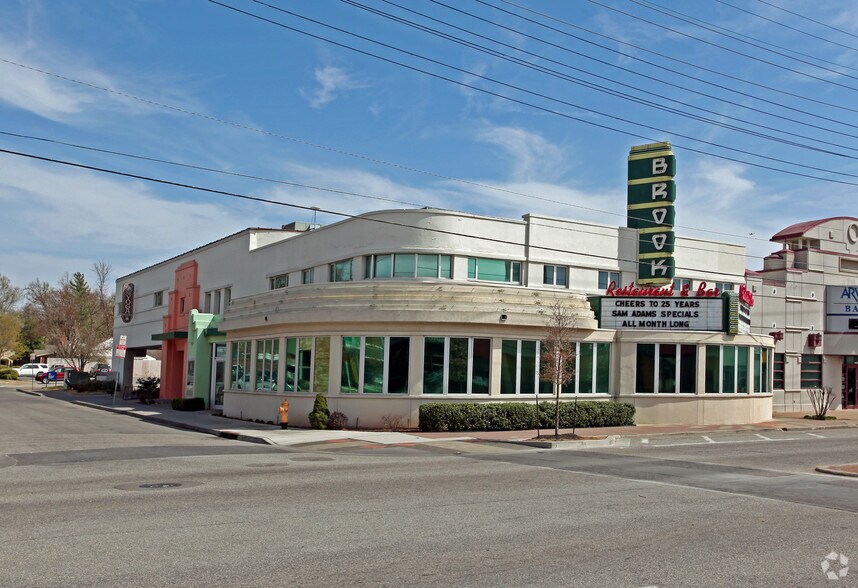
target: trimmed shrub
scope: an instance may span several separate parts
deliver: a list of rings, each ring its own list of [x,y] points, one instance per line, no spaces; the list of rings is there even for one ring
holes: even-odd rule
[[[323,430],[327,428],[330,414],[325,396],[320,393],[316,395],[312,412],[309,415],[309,420],[311,428]]]
[[[341,430],[345,429],[348,425],[348,418],[343,412],[335,411],[329,416],[327,424],[328,429],[335,430]]]
[[[18,374],[13,368],[5,366],[0,366],[0,380],[18,380]]]
[[[191,398],[177,398],[172,400],[171,403],[173,410],[182,411],[194,411],[205,410],[205,399],[197,397],[193,397]]]
[[[160,378],[156,377],[147,377],[145,378],[137,378],[137,384],[138,386],[136,390],[138,399],[142,403],[154,403],[154,400],[159,397],[160,389]]]
[[[431,403],[421,405],[419,412],[419,426],[422,431],[490,431],[531,429],[535,427],[536,408],[532,402],[507,403]],[[634,425],[635,408],[632,404],[610,401],[578,401],[577,410],[574,402],[560,402],[560,427],[571,428],[574,424],[580,428]],[[549,428],[554,427],[555,402],[545,401],[539,405],[540,427]]]

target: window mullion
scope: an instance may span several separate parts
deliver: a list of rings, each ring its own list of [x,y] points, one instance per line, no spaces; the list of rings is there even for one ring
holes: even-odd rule
[[[469,337],[468,339],[468,353],[466,373],[466,393],[470,395],[472,391],[473,348],[474,339]]]
[[[448,394],[449,369],[450,361],[450,337],[444,337],[445,346],[444,353],[443,378],[442,379],[442,394]]]
[[[522,343],[521,339],[516,341],[517,346],[516,359],[515,382],[515,394],[521,394],[521,389],[520,383],[521,375],[522,347]]]
[[[654,385],[653,392],[657,394],[660,393],[659,385],[660,379],[660,348],[661,344],[657,343],[654,346]]]
[[[382,394],[388,394],[388,387],[389,383],[388,372],[390,364],[389,362],[390,342],[390,336],[383,337],[384,353],[383,352],[382,386]]]
[[[365,341],[366,337],[361,335],[360,340],[359,365],[358,384],[358,394],[364,394],[364,376],[365,354]]]

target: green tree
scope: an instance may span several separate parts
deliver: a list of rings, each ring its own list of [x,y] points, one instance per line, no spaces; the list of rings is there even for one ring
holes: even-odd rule
[[[90,287],[81,271],[70,277],[65,276],[56,287],[37,279],[26,287],[27,313],[36,325],[37,332],[44,335],[46,344],[54,346],[56,355],[68,361],[78,370],[83,370],[87,363],[96,360],[106,360],[106,355],[102,345],[111,336],[113,328],[113,295],[107,291],[108,277],[110,273],[110,266],[104,262],[97,262],[93,268],[96,278],[95,287]]]
[[[4,313],[0,315],[0,359],[7,358],[14,358],[19,356],[23,348],[20,338],[21,327],[19,318],[14,314],[8,313]]]

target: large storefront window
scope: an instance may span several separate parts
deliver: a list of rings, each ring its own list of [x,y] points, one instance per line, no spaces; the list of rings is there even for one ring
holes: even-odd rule
[[[714,345],[706,345],[705,383],[705,393],[737,393],[746,394],[750,392],[749,388],[750,376],[749,372],[750,356],[750,347],[744,346],[726,345],[722,346]]]
[[[813,354],[802,354],[801,359],[801,374],[800,385],[802,389],[813,388],[817,388],[822,386],[822,356]]]
[[[424,337],[424,368],[423,372],[424,394],[488,394],[490,378],[490,359],[491,339],[447,337]]]
[[[770,369],[769,362],[770,350],[767,348],[754,348],[754,393],[769,393],[769,383]]]
[[[300,337],[300,338],[285,338],[285,380],[284,391],[291,392],[310,392],[311,390],[323,393],[327,392],[329,351],[329,337]],[[316,345],[316,363],[314,371],[314,340]],[[318,356],[319,346],[323,347],[324,355]],[[314,376],[317,381],[313,383]]]
[[[540,380],[540,365],[542,346],[539,341],[517,340],[502,340],[501,345],[501,366],[500,389],[501,394],[535,394],[538,387],[540,394],[553,394],[553,382]],[[574,379],[560,390],[563,394],[581,393],[609,393],[610,351],[610,343],[576,343],[576,367]]]
[[[679,393],[686,394],[694,394],[696,390],[697,366],[697,345],[666,344],[637,344],[636,374],[636,387],[635,392],[639,394],[648,393],[671,394]]]
[[[343,337],[343,357],[340,393],[389,394],[408,394],[408,370],[410,358],[410,337],[379,337],[371,336],[363,337]]]
[[[257,348],[255,389],[259,391],[274,391],[278,390],[277,381],[279,365],[279,339],[265,339],[256,341]]]
[[[238,390],[249,390],[251,386],[251,341],[234,341],[232,344],[232,356],[230,382],[230,388]]]

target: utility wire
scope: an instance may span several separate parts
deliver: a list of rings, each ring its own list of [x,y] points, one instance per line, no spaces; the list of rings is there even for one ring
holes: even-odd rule
[[[790,92],[786,90],[729,74],[719,70],[713,69],[638,45],[599,32],[536,10],[509,0],[495,0],[573,29],[584,31],[595,36],[677,63],[772,92],[781,94],[833,108],[858,113],[858,109],[817,99],[809,95]],[[592,41],[492,4],[484,0],[473,0],[479,3],[512,16],[529,22],[629,59],[641,62],[656,68],[734,93],[800,113],[838,123],[842,121],[825,117],[815,113],[796,108],[698,77],[680,72],[629,53],[625,53],[608,46]]]
[[[799,143],[704,117],[700,115],[647,100],[563,73],[558,71],[443,32],[410,20],[371,7],[352,0],[339,0],[344,3],[430,34],[516,64],[531,70],[536,71],[625,100],[723,128],[800,148],[848,158],[856,157]],[[406,7],[389,0],[380,1],[448,27],[554,64],[648,95],[655,95],[641,88],[564,63],[469,30]],[[726,119],[794,137],[857,152],[857,148],[796,133],[731,116],[666,96],[658,95],[659,100],[679,104]],[[830,131],[852,138],[856,135],[835,131]],[[655,78],[641,74],[645,77],[654,81],[663,82]],[[559,48],[578,54],[579,53],[558,45]],[[536,40],[542,40],[530,35],[518,33]],[[804,122],[787,118],[786,120],[802,124]],[[712,99],[722,100],[713,96],[706,95]],[[765,111],[757,111],[775,116]],[[738,106],[742,105],[725,101]],[[668,85],[684,88],[668,83]]]
[[[858,177],[858,175],[818,167],[764,155],[679,133],[671,133],[660,128],[637,122],[570,102],[558,99],[495,79],[396,47],[266,3],[259,0],[251,1],[316,24],[444,67],[537,97],[556,102],[612,119],[648,129],[670,134],[708,145],[766,160],[812,170],[850,177]],[[657,143],[656,139],[558,111],[470,84],[333,40],[235,7],[216,0],[208,0],[209,2],[250,17],[289,30],[395,65],[420,73],[544,112],[604,129]],[[746,161],[674,143],[678,146],[690,151],[708,155],[726,160],[740,162],[766,169],[777,170],[787,174],[813,178],[851,185],[858,185],[853,182],[822,177]]]
[[[761,3],[790,14],[832,30],[858,39],[858,35],[852,33],[843,29],[838,28],[793,11],[787,9],[765,0],[756,0]]]
[[[598,254],[544,246],[531,243],[522,243],[510,241],[505,239],[470,235],[455,231],[412,225],[405,223],[374,218],[311,206],[303,205],[185,183],[112,169],[94,166],[12,150],[0,148],[0,153],[86,170],[180,188],[265,204],[269,204],[302,210],[319,212],[349,219],[359,219],[383,225],[405,228],[499,244],[526,247],[550,252],[577,255],[584,255],[590,258],[595,258],[638,265],[644,262],[638,260],[620,259],[616,257]],[[737,274],[712,270],[676,266],[676,269],[725,276],[732,278]]]
[[[822,36],[814,34],[800,28],[791,26],[776,20],[767,17],[755,12],[746,9],[731,3],[724,0],[714,0],[721,4],[761,19],[790,30],[849,50],[858,52],[858,48],[837,42]],[[843,67],[848,67],[842,64],[836,63],[834,64]]]
[[[663,25],[603,3],[596,0],[586,0],[591,3],[634,19],[671,32],[723,50],[748,59],[769,65],[773,67],[822,82],[843,88],[851,91],[858,92],[858,88],[854,87],[798,70],[739,51],[675,29]]]
[[[725,33],[708,24],[700,24],[694,19],[689,19],[677,11],[663,9],[659,7],[653,6],[648,2],[643,2],[640,0],[627,0],[630,2],[647,9],[673,18],[714,33],[768,52],[789,59],[820,69],[824,71],[852,79],[858,79],[856,76],[822,66],[806,60],[794,57],[776,50],[770,49],[755,41],[746,41],[732,34]]]
[[[261,176],[209,167],[201,165],[162,159],[132,153],[67,142],[54,139],[0,130],[0,135],[50,144],[121,157],[145,161],[189,169],[248,179],[337,194],[407,205],[416,208],[435,208],[424,203],[418,203],[348,191],[288,181]],[[582,230],[580,227],[572,228],[541,224],[531,221],[531,225],[580,233],[603,236],[605,233]],[[574,207],[574,205],[564,202],[530,195],[531,198],[548,202],[555,204]],[[755,256],[742,253],[721,252],[727,255],[739,255],[745,258],[765,259],[761,256]],[[618,239],[632,241],[649,241],[644,234],[634,239],[618,236]],[[709,252],[712,248],[704,248],[687,245],[683,249],[704,251]],[[700,230],[675,224],[673,228],[686,228],[692,230]],[[455,211],[470,214],[464,211]]]

